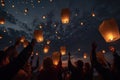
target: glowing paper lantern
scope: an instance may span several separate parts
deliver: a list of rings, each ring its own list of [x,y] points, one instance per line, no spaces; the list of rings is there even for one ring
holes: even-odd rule
[[[35,30],[34,32],[34,36],[37,42],[43,42],[44,41],[43,32],[42,30]]]
[[[70,10],[67,8],[63,9],[62,8],[61,15],[61,20],[63,24],[68,24],[70,21]]]
[[[102,50],[102,53],[105,54],[107,52],[104,50]]]
[[[26,48],[29,44],[29,43],[26,39],[23,43],[23,47]]]
[[[28,8],[25,8],[24,11],[24,13],[28,13]]]
[[[23,35],[20,39],[20,41],[22,44],[25,40],[25,37]]]
[[[0,37],[1,40],[3,38],[1,34]]]
[[[60,49],[60,51],[61,55],[65,55],[66,53],[66,47],[65,46],[61,46]]]
[[[47,44],[50,44],[51,41],[49,40],[48,39]]]
[[[43,48],[44,53],[48,53],[49,49],[49,46],[47,45],[45,45],[44,50]]]
[[[0,18],[0,24],[5,24],[5,19],[4,18]]]
[[[110,19],[108,20],[104,20],[100,26],[99,27],[99,31],[107,43],[108,42],[112,42],[118,40],[120,38],[119,35],[119,29],[117,24],[115,20],[114,19]]]
[[[57,66],[59,62],[60,54],[59,52],[53,52],[52,57],[53,63],[56,67]]]
[[[84,59],[88,58],[87,57],[87,53],[84,53],[83,56]]]

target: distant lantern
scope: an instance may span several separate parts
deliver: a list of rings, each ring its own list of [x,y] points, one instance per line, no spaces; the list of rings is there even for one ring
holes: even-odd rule
[[[42,30],[35,30],[34,32],[34,36],[37,42],[43,42],[44,41],[43,32]]]
[[[26,48],[29,44],[29,43],[26,39],[23,43],[23,47]]]
[[[4,18],[0,18],[0,23],[1,25],[5,24],[5,19]]]
[[[102,53],[105,54],[107,52],[104,50],[102,50]]]
[[[50,47],[47,45],[45,45],[43,51],[45,52],[43,53],[48,53]]]
[[[57,52],[53,52],[52,57],[53,63],[56,67],[58,65],[60,56],[60,53],[56,51]]]
[[[83,56],[84,59],[88,58],[87,57],[87,53],[84,53]]]
[[[20,38],[20,42],[23,43],[25,40],[25,36],[23,36]]]
[[[25,8],[24,11],[24,13],[28,13],[28,8]]]
[[[40,3],[40,0],[38,0],[38,3]]]
[[[63,9],[62,8],[61,15],[61,20],[63,24],[68,24],[70,21],[70,10],[67,8]]]
[[[43,19],[46,19],[46,16],[42,16]]]
[[[51,42],[49,39],[47,42],[48,46]]]
[[[36,52],[36,56],[40,55],[38,54],[40,53]]]
[[[66,47],[65,46],[61,46],[60,49],[61,55],[65,55],[66,53]]]
[[[92,17],[95,17],[96,16],[95,13],[92,13]]]
[[[107,43],[108,42],[113,42],[119,39],[120,38],[119,35],[120,37],[119,33],[119,29],[117,24],[115,20],[116,19],[110,19],[108,20],[104,20],[100,26],[99,27],[99,31]]]
[[[3,38],[0,34],[0,39],[2,39]]]
[[[5,4],[4,0],[1,1],[1,6],[3,6],[4,8]]]
[[[12,4],[12,8],[16,7],[14,6],[16,5]]]

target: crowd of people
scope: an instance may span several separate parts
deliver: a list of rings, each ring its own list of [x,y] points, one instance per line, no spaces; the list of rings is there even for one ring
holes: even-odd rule
[[[113,64],[110,65],[109,63],[107,64],[99,62],[98,58],[97,60],[96,51],[97,47],[96,43],[94,43],[92,44],[92,48],[90,58],[90,62],[92,63],[85,63],[81,60],[77,60],[77,63],[76,61],[74,66],[71,61],[71,54],[69,51],[68,56],[68,64],[67,68],[62,67],[62,65],[61,54],[60,57],[59,62],[57,66],[54,65],[51,57],[45,57],[43,61],[42,68],[41,67],[39,64],[39,57],[37,60],[36,66],[34,67],[32,67],[33,56],[31,56],[35,45],[36,41],[37,40],[33,39],[32,40],[26,48],[25,48],[18,54],[17,48],[20,44],[20,42],[18,39],[15,43],[15,44],[9,47],[5,50],[1,50],[0,53],[0,79],[3,80],[120,80],[120,57],[116,51],[115,47],[112,47],[112,45],[109,49],[113,54],[114,59],[113,60]],[[94,69],[97,71],[100,77],[100,79],[94,79]],[[28,61],[29,57],[31,61]],[[36,69],[36,73],[35,71]],[[35,73],[37,74],[34,74]]]

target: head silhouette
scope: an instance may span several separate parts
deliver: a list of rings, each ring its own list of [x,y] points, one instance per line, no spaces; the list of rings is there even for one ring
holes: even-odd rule
[[[76,66],[79,68],[83,68],[83,61],[82,60],[78,60],[76,63]]]
[[[44,69],[48,69],[52,67],[53,67],[53,62],[51,58],[50,57],[46,57],[43,62],[43,67]]]

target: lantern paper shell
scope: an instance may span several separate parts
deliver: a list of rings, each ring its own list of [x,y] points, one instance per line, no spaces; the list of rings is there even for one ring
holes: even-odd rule
[[[117,24],[115,20],[116,19],[110,19],[108,20],[104,20],[100,26],[99,27],[99,31],[107,43],[108,42],[113,42],[119,39],[120,38],[119,33],[119,29]]]
[[[83,56],[84,59],[88,58],[87,57],[87,53],[84,53]]]
[[[26,39],[23,43],[23,47],[26,48],[29,44],[29,43]]]
[[[60,57],[60,53],[58,52],[53,52],[52,57],[53,63],[56,67],[58,65]]]
[[[42,30],[35,30],[34,33],[34,38],[35,38],[37,42],[43,42],[44,41],[43,32]]]
[[[48,53],[50,47],[47,45],[45,45],[43,51],[45,52],[43,53]]]
[[[20,39],[20,41],[22,44],[25,40],[25,37],[23,35]]]
[[[1,25],[5,24],[5,19],[4,18],[0,18],[0,24],[3,24]]]
[[[64,24],[68,24],[70,21],[70,10],[67,8],[63,9],[62,8],[61,15],[61,22]]]
[[[61,46],[60,49],[60,51],[61,55],[65,55],[66,53],[66,47],[65,46]]]

